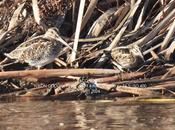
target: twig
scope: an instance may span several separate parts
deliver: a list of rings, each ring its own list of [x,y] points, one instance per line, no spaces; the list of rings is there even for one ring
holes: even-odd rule
[[[139,29],[142,22],[143,17],[145,14],[145,12],[148,6],[149,0],[147,0],[147,2],[146,0],[142,9],[139,17],[135,27],[134,30],[135,31]]]
[[[166,61],[167,60],[171,60],[173,53],[174,55],[175,49],[175,37],[173,41],[171,44],[168,48],[165,54]]]
[[[39,10],[38,4],[38,0],[32,0],[32,7],[35,20],[38,25],[42,24],[41,23],[41,20]]]
[[[128,85],[131,84],[149,84],[158,83],[162,83],[168,81],[174,81],[175,79],[175,77],[170,77],[172,78],[157,79],[158,78],[154,79],[146,79],[138,80],[124,81],[114,83],[117,85],[126,84]]]
[[[145,88],[130,87],[126,86],[117,86],[116,89],[116,91],[120,92],[129,93],[136,95],[144,96],[142,95],[146,96],[149,96],[157,94],[153,91]]]
[[[117,8],[111,8],[108,10],[99,17],[94,23],[89,31],[87,35],[88,39],[90,37],[97,37],[105,26],[106,24],[107,26],[107,22],[108,23],[110,18],[112,17],[112,19],[116,19],[116,16],[112,15],[115,13],[116,9]]]
[[[82,21],[81,30],[83,29],[91,16],[95,8],[97,3],[98,3],[98,0],[91,0],[89,5],[84,16]]]
[[[19,17],[23,10],[25,3],[25,1],[23,4],[19,5],[19,6],[15,11],[10,21],[9,26],[7,31],[9,31],[20,25],[20,22],[24,19],[21,18],[20,20],[20,17]]]
[[[135,13],[141,2],[141,0],[138,0],[135,5],[133,9],[131,9],[130,14],[130,16],[129,16],[127,21],[125,23],[122,28],[114,39],[110,45],[107,49],[107,50],[111,51],[119,42],[121,38],[129,24],[131,20],[132,20]]]
[[[41,78],[49,78],[53,77],[68,76],[107,76],[114,75],[119,73],[119,71],[110,69],[51,69],[47,70],[33,70],[17,71],[12,71],[0,72],[0,76],[1,80],[3,78],[17,78],[32,77],[40,79]]]
[[[174,76],[175,74],[175,67],[172,68],[165,74],[160,78],[162,79],[166,79],[168,77]]]
[[[164,27],[167,23],[168,21],[172,19],[175,15],[175,8],[174,10],[170,12],[170,14],[157,25],[148,35],[145,35],[147,36],[143,38],[138,41],[137,41],[134,43],[132,43],[140,46],[142,46],[143,45],[155,37],[159,31],[163,28],[164,28]]]
[[[175,30],[175,18],[171,26],[170,27],[170,28],[161,46],[161,50],[164,50],[168,45],[171,39],[174,34]]]
[[[73,63],[71,62],[75,61],[76,57],[76,55],[78,47],[78,43],[80,32],[81,26],[83,15],[85,4],[85,0],[81,0],[80,3],[79,12],[78,17],[76,30],[75,35],[75,39],[72,52],[71,56],[69,60],[69,63]]]
[[[126,80],[130,80],[136,78],[144,78],[145,74],[145,72],[131,72],[129,73],[121,73],[115,76],[107,77],[100,78],[96,79],[92,79],[94,80],[98,83],[108,83],[120,81]]]

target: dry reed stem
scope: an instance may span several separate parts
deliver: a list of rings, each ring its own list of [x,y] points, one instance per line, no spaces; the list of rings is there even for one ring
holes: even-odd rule
[[[167,14],[169,15],[163,19],[152,31],[143,38],[138,41],[137,41],[134,43],[132,44],[136,44],[140,46],[144,45],[146,43],[155,37],[161,29],[165,28],[164,27],[168,22],[170,20],[175,16],[175,8],[174,10],[169,13],[171,14]]]
[[[161,46],[161,50],[162,50],[166,49],[169,43],[172,38],[173,34],[174,36],[175,30],[175,18],[173,22],[171,26],[170,24],[170,28]]]
[[[84,28],[91,16],[98,2],[98,0],[91,0],[89,5],[87,9],[85,14],[84,14],[81,26],[81,30]]]
[[[110,51],[115,47],[116,47],[121,39],[121,38],[123,35],[126,29],[130,23],[131,19],[132,20],[135,13],[141,2],[141,0],[138,0],[135,4],[134,8],[130,10],[130,14],[127,20],[123,26],[120,30],[119,32],[114,39],[110,45],[107,49],[109,51]]]
[[[125,19],[125,17],[127,14],[130,8],[129,4],[127,3],[123,4],[125,5],[119,7],[115,13],[114,15],[117,15],[118,18],[117,18],[114,28],[117,28],[123,19]]]
[[[75,37],[73,48],[69,61],[68,61],[70,65],[73,61],[75,61],[76,57],[76,55],[78,47],[78,43],[81,27],[81,26],[83,15],[85,4],[86,1],[85,0],[81,0],[80,3],[78,17],[77,24],[76,28]]]
[[[94,23],[91,27],[91,28],[88,33],[87,36],[88,37],[95,37],[99,36],[100,33],[105,26],[106,25],[107,25],[112,15],[112,20],[113,19],[116,19],[116,16],[113,15],[115,13],[116,9],[117,8],[111,8],[108,10],[99,17]]]
[[[49,78],[53,77],[68,76],[105,76],[119,74],[119,71],[110,69],[50,69],[48,70],[32,70],[16,71],[12,71],[0,72],[0,76],[1,80],[3,78],[18,78],[31,77],[40,79],[41,78]]]
[[[154,85],[148,88],[148,89],[155,90],[161,90],[168,89],[166,90],[170,89],[174,89],[175,87],[174,83],[175,85],[175,81],[166,81],[168,82],[159,83],[161,84]]]
[[[132,72],[128,73],[121,73],[115,76],[107,77],[99,78],[97,79],[93,79],[98,83],[110,83],[119,81],[128,80],[134,79],[137,78],[144,78],[145,74],[145,72]]]
[[[19,6],[14,12],[14,13],[10,21],[9,26],[7,31],[10,31],[16,27],[19,26],[20,22],[21,24],[22,19],[20,19],[20,16],[23,10],[25,3],[25,2],[20,5]]]
[[[168,78],[162,79],[158,79],[161,77],[157,78],[154,78],[150,79],[152,78],[148,79],[149,78],[145,79],[137,80],[132,80],[128,81],[130,80],[126,81],[120,81],[119,83],[119,81],[115,83],[116,85],[127,84],[127,85],[134,84],[132,85],[137,84],[153,84],[154,82],[154,84],[158,83],[162,83],[168,81],[174,81],[175,79],[175,77]]]
[[[166,79],[167,78],[175,75],[175,67],[172,68],[165,74],[160,78],[162,79]]]
[[[126,93],[134,94],[135,95],[146,96],[150,96],[154,95],[155,97],[155,92],[151,90],[145,88],[141,88],[133,87],[126,86],[122,85],[124,86],[118,86],[116,87],[116,91]]]
[[[174,58],[172,58],[172,57],[175,51],[175,37],[173,41],[171,44],[168,48],[165,54],[166,61],[167,59],[168,61]]]
[[[130,4],[131,8],[133,8],[136,2],[136,0],[131,0]]]
[[[161,11],[160,11],[158,15],[157,13],[157,16],[153,18],[153,20],[149,23],[152,24],[156,23],[156,22],[161,20],[163,15],[163,12],[164,12],[164,15],[167,16],[175,7],[175,1],[173,0],[172,0],[162,9],[165,11]]]
[[[142,9],[139,17],[135,27],[134,30],[135,31],[139,29],[141,25],[141,24],[143,21],[143,17],[145,14],[146,10],[148,6],[149,0],[147,0],[147,2],[146,0]]]
[[[32,6],[34,17],[35,20],[38,25],[42,24],[41,23],[41,19],[39,11],[38,2],[38,0],[32,0]]]
[[[2,44],[5,40],[7,36],[8,33],[12,31],[12,30],[18,26],[19,26],[19,23],[20,25],[23,19],[19,19],[24,7],[25,3],[24,1],[24,3],[19,5],[19,6],[14,12],[9,23],[9,25],[7,31],[5,31],[3,30],[0,35],[0,44]]]

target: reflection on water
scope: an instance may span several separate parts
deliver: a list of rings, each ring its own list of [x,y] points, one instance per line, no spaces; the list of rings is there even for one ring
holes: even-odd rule
[[[175,105],[117,105],[116,102],[110,102],[90,101],[92,102],[84,101],[78,101],[74,102],[66,101],[62,102],[58,101],[28,101],[26,102],[2,103],[0,103],[0,130],[61,130],[73,130],[77,129],[97,130],[95,129],[102,130],[116,130],[117,128],[129,130],[137,130],[152,129],[157,130],[170,129],[174,129],[175,125]]]

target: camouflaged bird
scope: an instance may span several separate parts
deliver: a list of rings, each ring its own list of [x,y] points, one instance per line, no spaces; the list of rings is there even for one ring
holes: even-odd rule
[[[4,55],[8,57],[7,58],[14,60],[17,62],[23,63],[27,63],[31,66],[37,67],[39,69],[44,66],[54,61],[55,59],[58,55],[62,48],[62,43],[70,48],[72,48],[58,35],[57,28],[49,28],[47,32],[44,35],[40,36],[37,37],[27,41],[18,46],[16,49],[9,53],[5,53]]]
[[[112,50],[111,55],[113,63],[122,71],[124,70],[122,69],[132,69],[137,67],[143,64],[144,60],[142,53],[141,53],[139,48],[138,46],[134,46],[130,47],[126,46],[127,47],[117,47]]]

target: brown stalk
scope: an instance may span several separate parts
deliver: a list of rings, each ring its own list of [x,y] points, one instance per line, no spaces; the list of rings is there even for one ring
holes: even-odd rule
[[[83,15],[84,10],[86,1],[85,0],[81,0],[80,3],[78,17],[76,28],[75,37],[75,39],[72,52],[70,58],[68,62],[70,63],[68,64],[72,64],[72,62],[74,62],[76,58],[78,46],[78,44],[79,40],[78,42],[79,39],[81,27]]]
[[[115,13],[116,9],[117,8],[111,8],[104,13],[95,21],[90,30],[88,33],[87,37],[97,37],[105,26],[106,26],[109,21],[110,18],[113,17],[112,19],[116,19],[116,16],[112,15]]]
[[[156,94],[154,91],[144,88],[128,87],[129,86],[117,86],[116,89],[116,91],[126,93],[135,94],[133,95],[147,96],[151,96]]]
[[[119,73],[119,71],[110,69],[52,69],[48,70],[33,70],[17,71],[12,71],[0,72],[0,76],[1,80],[3,78],[18,78],[31,77],[40,79],[41,78],[49,78],[53,77],[68,76],[103,76],[114,75]]]
[[[175,51],[175,37],[173,41],[171,44],[168,48],[165,54],[166,61],[167,59],[168,61],[171,60],[173,55]]]
[[[107,77],[99,78],[97,79],[93,79],[98,83],[108,83],[120,81],[126,80],[130,80],[136,78],[144,78],[145,74],[145,72],[133,72],[129,73],[121,73],[115,76]]]
[[[171,26],[170,24],[170,28],[161,46],[161,50],[164,50],[166,47],[167,49],[167,47],[169,43],[172,38],[173,34],[174,36],[175,30],[175,18],[173,22]]]
[[[132,20],[135,13],[141,2],[141,0],[138,0],[135,4],[134,8],[131,9],[129,13],[131,15],[129,15],[127,20],[123,26],[120,30],[119,32],[114,39],[110,45],[110,46],[106,49],[110,51],[115,47],[116,47],[124,33],[130,22]]]
[[[163,19],[152,31],[143,38],[138,41],[137,41],[134,43],[132,44],[136,44],[140,46],[143,45],[155,37],[161,29],[163,29],[165,25],[166,25],[168,21],[172,19],[175,15],[175,9],[171,11],[168,16]]]
[[[171,77],[175,75],[175,67],[172,68],[165,74],[161,77],[161,79],[165,79],[169,77]]]
[[[84,16],[83,17],[81,28],[81,31],[83,29],[90,18],[98,2],[98,0],[91,0],[89,5]]]

